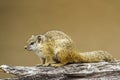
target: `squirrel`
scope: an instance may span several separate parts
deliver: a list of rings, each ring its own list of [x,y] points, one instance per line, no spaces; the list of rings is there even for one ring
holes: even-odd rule
[[[40,65],[47,66],[51,65],[52,66],[56,67],[63,66],[69,63],[90,63],[94,62],[107,61],[109,62],[114,61],[114,57],[113,59],[112,55],[105,51],[96,51],[80,53],[76,48],[73,41],[70,36],[69,36],[63,32],[62,31],[52,30],[50,31],[49,31],[43,34],[37,35],[33,35],[29,38],[27,42],[27,46],[25,46],[25,50],[26,49],[29,51],[33,51],[39,56],[40,60]]]

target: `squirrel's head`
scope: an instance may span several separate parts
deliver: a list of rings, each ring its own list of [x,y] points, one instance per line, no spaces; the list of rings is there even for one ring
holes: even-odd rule
[[[45,36],[41,35],[33,35],[28,39],[27,44],[24,48],[29,51],[36,51],[41,49],[42,47],[41,42],[42,44],[43,38]]]

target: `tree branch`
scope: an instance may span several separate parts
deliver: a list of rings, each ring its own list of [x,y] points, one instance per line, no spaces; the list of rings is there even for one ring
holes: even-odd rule
[[[107,62],[91,63],[85,63],[73,64],[69,64],[62,67],[54,68],[56,67],[46,67],[38,66],[40,67],[32,66],[34,67],[22,66],[15,66],[1,65],[0,68],[6,73],[16,75],[16,78],[12,78],[0,79],[3,80],[49,80],[47,79],[52,80],[73,80],[77,79],[75,78],[84,80],[87,79],[105,79],[107,80],[112,79],[116,80],[120,79],[120,61],[116,61],[118,60],[115,61],[111,63]]]

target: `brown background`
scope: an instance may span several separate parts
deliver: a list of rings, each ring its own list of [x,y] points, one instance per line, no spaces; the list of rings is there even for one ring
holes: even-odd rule
[[[13,65],[18,65],[31,66],[35,65],[39,63],[39,59],[36,55],[24,50],[24,46],[26,42],[27,39],[33,34],[40,34],[49,30],[61,30],[65,32],[72,37],[80,51],[82,52],[86,51],[101,50],[105,50],[112,54],[112,55],[118,59],[120,58],[120,6],[120,0],[31,0],[4,0],[0,0],[0,65],[4,64]],[[0,73],[0,78],[9,76],[10,75],[6,75],[1,72]]]

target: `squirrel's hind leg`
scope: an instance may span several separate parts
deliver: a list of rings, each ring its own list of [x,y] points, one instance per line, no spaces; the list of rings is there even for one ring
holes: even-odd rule
[[[68,62],[69,64],[69,57],[71,57],[67,54],[70,54],[65,50],[62,51],[61,49],[60,53],[59,51],[56,56],[59,62],[60,63],[55,63],[51,64],[51,66],[56,67],[58,67],[66,65]]]
[[[59,67],[65,65],[61,63],[57,63],[55,64],[51,64],[51,66],[55,67]]]
[[[55,64],[51,64],[51,66],[56,67],[64,66],[64,65],[68,63],[53,63]]]

